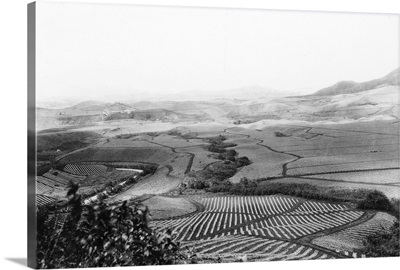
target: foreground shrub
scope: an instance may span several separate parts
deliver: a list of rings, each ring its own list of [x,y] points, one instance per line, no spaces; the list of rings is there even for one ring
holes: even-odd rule
[[[148,227],[147,218],[147,209],[141,209],[137,204],[129,205],[127,201],[112,206],[101,203],[93,206],[82,205],[80,195],[76,194],[77,188],[76,184],[68,193],[71,212],[67,213],[62,228],[54,229],[56,221],[50,217],[61,213],[53,213],[44,208],[39,208],[37,214],[37,238],[38,242],[37,253],[37,268],[67,268],[90,267],[101,267],[169,264],[180,263],[188,257],[179,251],[179,245],[169,231],[157,235]]]
[[[386,211],[390,211],[392,210],[392,206],[390,201],[382,192],[375,190],[370,192],[369,192],[363,200],[358,203],[358,208],[362,209],[381,210]]]
[[[390,229],[389,231],[385,232],[378,233],[367,237],[366,241],[364,243],[364,248],[360,252],[364,254],[368,257],[389,257],[396,256],[396,257],[400,256],[400,252],[399,225],[399,221],[396,221]]]

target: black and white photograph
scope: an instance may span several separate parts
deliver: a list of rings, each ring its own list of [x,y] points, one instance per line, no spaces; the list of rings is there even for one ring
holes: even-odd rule
[[[38,1],[28,5],[28,67],[28,85],[28,105],[28,154],[30,158],[28,184],[28,216],[31,225],[28,266],[43,269],[254,262],[294,261],[399,257],[399,208],[400,204],[399,111],[400,70],[399,14],[278,10],[243,8],[166,6],[101,3]]]

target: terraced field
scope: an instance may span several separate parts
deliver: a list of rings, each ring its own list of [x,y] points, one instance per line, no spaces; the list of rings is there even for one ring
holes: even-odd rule
[[[208,156],[212,153],[207,151],[201,146],[194,146],[192,147],[188,147],[176,149],[178,153],[188,152],[193,154],[194,155],[191,167],[191,170],[195,170],[196,171],[204,169],[204,167],[214,162],[216,162],[216,160]]]
[[[79,164],[71,163],[73,164],[68,164],[64,167],[64,171],[65,171],[72,174],[79,175],[93,175],[102,174],[106,172],[107,171],[107,167],[103,165],[95,164]]]
[[[307,183],[325,186],[335,186],[350,189],[360,188],[369,189],[376,189],[382,191],[390,198],[400,198],[400,192],[398,180],[400,149],[398,130],[398,123],[376,121],[372,122],[330,125],[326,124],[305,126],[293,125],[267,126],[261,129],[254,130],[241,127],[229,128],[224,131],[227,136],[236,136],[230,140],[238,142],[237,150],[241,155],[248,154],[254,163],[243,168],[230,180],[237,183],[242,177],[248,177],[252,179],[263,178],[268,178],[277,182],[294,183]],[[272,162],[261,153],[267,154],[263,149],[269,152],[267,156],[280,155],[286,158],[274,165],[274,158]],[[281,132],[282,136],[276,136],[277,131]]]
[[[317,258],[341,256],[334,253],[326,254],[324,250],[308,246],[299,241],[304,237],[350,224],[363,216],[364,212],[350,209],[343,205],[306,201],[295,198],[283,196],[220,196],[218,197],[204,198],[199,201],[204,207],[204,211],[199,211],[187,216],[153,221],[149,224],[155,229],[160,230],[170,228],[176,236],[177,241],[182,241],[188,246],[193,245],[203,254],[211,254],[215,256],[227,254],[249,254],[267,259],[299,259],[310,256]],[[246,250],[244,247],[246,242],[250,245]],[[272,253],[265,253],[268,249]]]
[[[331,259],[335,257],[322,251],[298,244],[277,240],[268,240],[261,238],[242,235],[227,235],[229,236],[216,237],[210,240],[186,242],[181,246],[184,248],[194,249],[200,258],[214,258],[219,257],[224,259],[224,261],[234,261],[241,257],[246,256],[248,260],[266,261],[287,260],[302,260],[325,259]]]
[[[36,197],[36,203],[38,206],[42,206],[55,201],[57,200],[51,197],[39,194],[37,194]]]
[[[136,184],[134,186],[123,192],[122,192],[117,196],[110,200],[110,202],[115,201],[119,201],[128,200],[134,197],[138,197],[147,194],[162,194],[170,191],[177,188],[183,180],[175,176],[169,175],[169,170],[165,166],[164,168],[158,169],[157,172],[152,175],[147,175]]]
[[[363,242],[369,235],[389,229],[393,224],[395,220],[394,217],[382,212],[377,212],[373,218],[359,225],[349,228],[343,230],[335,233],[330,234],[315,239],[311,242],[317,245],[329,248],[333,250],[342,250],[352,252],[363,247]]]
[[[302,183],[302,184],[306,183],[312,185],[319,186],[353,190],[356,189],[360,189],[377,190],[383,192],[387,197],[392,198],[400,198],[400,185],[398,184],[371,184],[359,181],[360,182],[354,181],[354,182],[350,180],[342,181],[335,179],[329,180],[321,178],[322,179],[318,178],[317,179],[318,175],[314,175],[313,177],[287,177],[273,180],[273,183]],[[353,173],[345,173],[348,174],[350,179]]]
[[[400,170],[396,169],[391,170],[372,171],[364,172],[355,172],[351,174],[347,173],[322,174],[314,176],[309,176],[309,178],[316,178],[320,180],[322,179],[331,180],[340,180],[348,182],[359,182],[375,184],[400,184]]]
[[[198,210],[198,205],[189,200],[182,197],[176,197],[178,198],[173,197],[159,196],[154,196],[142,203],[149,208],[150,213],[150,217],[152,220],[161,219],[165,219],[169,218],[178,217],[190,214]]]
[[[232,148],[238,152],[240,156],[245,156],[249,158],[253,163],[244,167],[234,176],[230,180],[233,182],[239,182],[241,178],[245,177],[253,179],[262,178],[266,176],[282,176],[282,165],[292,160],[291,156],[286,155],[274,152],[268,149],[255,144],[242,145]]]
[[[68,164],[68,163],[89,162],[87,161],[96,162],[132,162],[136,161],[141,162],[146,162],[155,153],[161,149],[161,147],[155,147],[145,147],[141,148],[127,147],[122,148],[100,147],[95,147],[86,149],[69,155],[62,159],[62,162]]]

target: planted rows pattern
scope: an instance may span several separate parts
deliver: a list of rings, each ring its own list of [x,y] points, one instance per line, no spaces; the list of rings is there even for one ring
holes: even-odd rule
[[[389,230],[392,225],[393,225],[395,218],[385,213],[379,212],[371,219],[363,223],[356,226],[345,229],[335,233],[317,238],[313,240],[313,243],[322,246],[327,247],[331,249],[341,249],[352,252],[356,249],[363,247],[363,243],[367,237],[376,233]]]
[[[38,206],[42,206],[55,201],[57,200],[55,199],[54,198],[43,195],[39,195],[41,194],[37,195],[36,196],[36,203]]]
[[[362,216],[364,212],[348,210],[345,206],[334,204],[311,202],[312,201],[301,202],[296,199],[278,196],[236,196],[234,197],[226,196],[224,197],[206,198],[202,201],[205,207],[205,211],[199,212],[187,217],[167,220],[154,221],[150,224],[156,229],[162,229],[169,228],[176,234],[179,241],[186,241],[204,239],[210,239],[213,237],[232,234],[237,235],[250,235],[276,239],[297,239],[304,236],[346,224],[356,220]]]
[[[107,167],[103,165],[93,164],[67,164],[64,169],[64,171],[74,174],[79,175],[85,175],[102,174],[106,172],[107,171]]]
[[[253,258],[259,260],[300,260],[323,259],[330,259],[334,257],[318,250],[298,244],[277,240],[268,240],[260,238],[240,235],[231,235],[229,236],[219,237],[204,241],[194,241],[185,243],[181,246],[184,248],[193,248],[199,256],[210,255],[223,257],[225,258],[245,255],[249,255],[251,260]]]
[[[299,200],[292,198],[288,198],[277,196],[225,196],[227,197],[222,197],[206,198],[202,201],[207,210],[211,212],[227,212],[242,213],[259,216],[272,215],[285,212],[294,206]]]
[[[311,234],[324,230],[335,228],[335,227],[344,225],[361,217],[363,213],[359,211],[342,211],[338,212],[319,214],[284,215],[272,217],[268,219],[262,220],[252,224],[246,225],[243,229],[244,232],[252,235],[259,235],[273,238],[286,239],[296,239]]]

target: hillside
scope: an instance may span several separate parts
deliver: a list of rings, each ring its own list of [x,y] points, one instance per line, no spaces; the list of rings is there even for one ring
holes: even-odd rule
[[[197,115],[191,115],[182,113],[178,113],[173,111],[162,109],[149,109],[151,110],[146,110],[127,112],[116,112],[109,115],[104,119],[107,121],[112,120],[135,119],[133,120],[150,121],[158,120],[167,121],[171,121],[194,120],[205,120],[205,117]]]
[[[381,78],[372,80],[365,82],[359,83],[351,81],[342,81],[335,84],[329,87],[323,88],[310,96],[332,96],[342,94],[348,94],[361,92],[370,90],[385,86],[392,86],[390,85],[396,86],[400,85],[400,68],[398,68]]]

